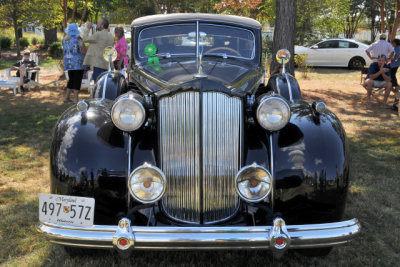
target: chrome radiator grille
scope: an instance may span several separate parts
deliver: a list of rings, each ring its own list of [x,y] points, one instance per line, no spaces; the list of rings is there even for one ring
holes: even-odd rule
[[[242,120],[242,106],[240,98],[230,97],[223,93],[211,92],[202,93],[202,102],[200,103],[200,92],[183,92],[170,97],[161,98],[159,105],[159,134],[161,167],[167,178],[167,187],[163,202],[164,209],[169,216],[182,221],[196,223],[208,223],[220,221],[234,215],[238,205],[238,199],[234,186],[234,177],[239,169],[241,160]]]

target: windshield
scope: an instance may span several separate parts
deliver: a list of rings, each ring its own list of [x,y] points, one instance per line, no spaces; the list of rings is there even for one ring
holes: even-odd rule
[[[196,56],[196,23],[189,23],[185,24],[179,24],[158,26],[144,29],[139,33],[138,50],[139,60],[144,61],[153,56],[162,56],[166,57],[181,56]],[[255,55],[255,38],[253,33],[249,30],[241,28],[223,25],[199,23],[199,53],[204,56],[209,55],[221,56],[225,58],[229,57],[240,58],[250,60],[254,59]],[[150,51],[156,50],[153,55]]]

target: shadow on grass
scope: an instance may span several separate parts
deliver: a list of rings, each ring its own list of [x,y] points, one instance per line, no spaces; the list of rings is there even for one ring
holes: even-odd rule
[[[373,100],[371,107],[367,107],[365,98],[366,92],[360,85],[360,93],[346,92],[345,89],[339,91],[335,90],[330,91],[326,90],[319,92],[316,90],[303,90],[302,94],[305,99],[312,101],[319,99],[325,101],[328,105],[329,109],[329,103],[334,101],[345,102],[353,108],[348,109],[340,108],[337,109],[337,113],[342,113],[350,116],[354,115],[363,117],[378,118],[383,120],[391,118],[393,114],[396,114],[396,112],[388,107],[381,107],[377,100]],[[393,93],[388,99],[388,103],[391,103],[393,97]],[[378,96],[380,101],[383,101],[383,96]]]
[[[1,92],[0,97],[0,148],[6,153],[13,152],[9,150],[21,145],[30,147],[35,150],[38,156],[44,155],[49,149],[52,137],[52,131],[59,117],[71,104],[63,104],[62,100],[64,96],[64,92],[53,87],[43,87],[41,88],[35,88],[23,95],[19,94],[15,96],[10,92]],[[84,92],[80,97],[89,97]]]

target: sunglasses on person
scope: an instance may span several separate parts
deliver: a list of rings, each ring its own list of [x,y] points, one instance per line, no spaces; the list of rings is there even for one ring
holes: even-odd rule
[[[381,58],[386,59],[386,56],[384,55],[380,55],[379,54],[378,59]]]

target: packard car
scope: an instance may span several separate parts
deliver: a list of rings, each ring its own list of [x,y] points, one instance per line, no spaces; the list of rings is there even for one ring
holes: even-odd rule
[[[339,120],[322,101],[308,102],[303,100],[297,80],[285,70],[285,65],[291,56],[288,50],[280,50],[276,56],[282,67],[281,72],[272,76],[266,85],[262,56],[261,24],[252,19],[235,16],[207,14],[168,14],[137,18],[132,23],[131,59],[127,77],[111,69],[98,78],[90,99],[83,100],[68,108],[60,117],[55,127],[50,152],[50,194],[39,194],[39,225],[37,229],[52,242],[77,250],[85,248],[115,249],[125,257],[137,249],[163,250],[236,249],[268,249],[278,257],[288,249],[296,249],[312,255],[325,255],[335,246],[349,242],[360,233],[360,225],[357,219],[342,220],[349,183],[349,153],[345,132]]]

